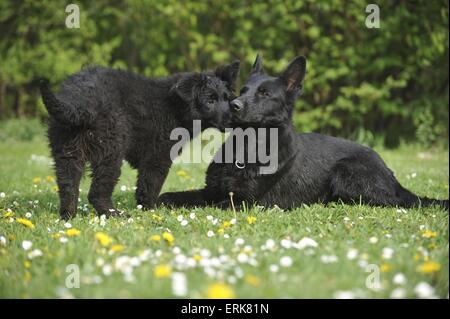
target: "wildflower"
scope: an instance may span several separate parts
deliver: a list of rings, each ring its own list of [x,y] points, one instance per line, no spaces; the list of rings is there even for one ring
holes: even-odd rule
[[[422,232],[422,237],[427,238],[432,238],[437,236],[437,233],[429,230],[425,230],[427,231]]]
[[[238,262],[243,263],[244,263],[248,262],[248,258],[249,259],[247,254],[243,253],[239,253],[241,254],[238,254],[237,258]]]
[[[198,254],[197,254],[193,256],[193,259],[198,262],[199,261],[202,259],[202,256]]]
[[[154,276],[157,278],[166,278],[170,276],[171,274],[171,268],[169,265],[165,264],[160,264],[162,265],[157,265],[154,270]]]
[[[72,225],[69,223],[67,221],[64,225],[65,228],[72,228]]]
[[[322,263],[326,264],[333,263],[337,262],[338,260],[337,256],[333,255],[325,255],[321,256],[321,259]]]
[[[95,235],[96,240],[103,246],[109,246],[113,239],[106,234],[102,232],[97,232]]]
[[[108,276],[112,274],[113,269],[111,265],[109,264],[105,264],[104,266],[103,264],[102,271],[105,276]]]
[[[187,226],[188,222],[188,221],[184,219],[184,220],[181,221],[180,225],[184,227],[185,226]]]
[[[280,243],[283,248],[287,249],[291,248],[292,244],[292,242],[288,239],[282,239]]]
[[[210,229],[207,233],[208,238],[209,237],[213,237],[215,235],[213,231],[211,230]]]
[[[38,257],[41,257],[43,255],[42,251],[38,249],[35,249],[29,253],[28,256],[31,259]]]
[[[54,177],[49,175],[50,176],[46,176],[45,179],[46,182],[51,183],[55,181]]]
[[[421,282],[415,286],[414,291],[419,298],[433,298],[436,296],[434,295],[435,291],[434,288],[427,283],[425,282]]]
[[[283,256],[280,260],[280,265],[283,267],[288,267],[292,266],[293,262],[292,258],[288,256]]]
[[[155,221],[160,222],[164,219],[159,215],[157,214],[152,214],[152,217]]]
[[[81,232],[81,231],[75,228],[71,228],[67,230],[66,233],[67,236],[72,237],[79,236]]]
[[[61,237],[59,240],[60,242],[64,244],[68,242],[68,239],[65,237]]]
[[[15,214],[11,211],[6,211],[8,212],[4,212],[3,215],[4,218],[9,218],[13,216]]]
[[[381,264],[380,268],[381,272],[387,272],[391,271],[392,268],[390,264],[386,263],[382,263],[384,264]]]
[[[184,219],[184,216],[182,215],[178,215],[177,217],[177,221],[180,222]]]
[[[192,219],[195,219],[196,218],[196,214],[193,212],[191,212],[189,216],[191,220]]]
[[[177,171],[177,175],[181,177],[187,177],[188,175],[186,171],[182,169],[180,169]]]
[[[407,280],[404,274],[400,273],[397,273],[393,278],[393,283],[397,285],[402,285],[406,284]]]
[[[35,227],[35,226],[30,220],[23,218],[16,218],[16,222],[17,222],[29,228],[34,229]]]
[[[142,210],[143,206],[144,205],[139,204],[135,207],[137,207],[137,209]]]
[[[378,238],[376,237],[370,237],[369,239],[369,243],[374,244],[376,244],[378,242]]]
[[[215,283],[211,285],[210,285],[207,290],[207,298],[212,299],[230,299],[235,298],[235,294],[234,291],[231,286],[228,285],[224,283]]]
[[[24,250],[28,250],[31,249],[31,248],[33,244],[31,241],[25,240],[22,243],[22,247]]]
[[[120,188],[121,191],[125,192],[127,189],[126,185],[122,185]]]
[[[27,269],[31,268],[31,264],[32,265],[30,261],[26,260],[24,262],[24,267]]]
[[[245,241],[243,241],[245,240],[241,238],[237,238],[235,242],[235,245],[238,246],[243,245]]]
[[[174,237],[171,233],[167,232],[164,232],[162,236],[163,239],[170,245],[172,245],[174,241],[175,238]]]
[[[318,243],[314,240],[310,238],[306,237],[303,237],[297,244],[297,248],[299,249],[303,249],[308,247],[312,247],[314,248],[318,246]]]
[[[269,266],[269,268],[270,272],[275,273],[279,271],[279,269],[278,265],[273,264]]]
[[[112,245],[110,248],[110,252],[112,252],[113,253],[122,251],[124,248],[124,246],[119,244],[114,244],[116,245]]]
[[[150,238],[151,241],[153,241],[157,242],[161,240],[161,236],[159,235],[152,235]]]
[[[350,291],[338,291],[332,296],[336,299],[354,299],[355,297],[355,296],[354,292]]]
[[[7,242],[5,237],[4,236],[0,236],[0,244],[4,246],[6,246]]]
[[[176,272],[172,274],[172,292],[174,295],[179,297],[186,296],[188,291],[187,286],[186,274],[180,272]]]
[[[247,219],[248,224],[250,224],[250,225],[255,223],[257,219],[256,217],[252,216],[248,216]]]
[[[247,284],[257,287],[260,285],[261,280],[257,277],[253,275],[246,275],[244,279]]]
[[[403,288],[395,288],[391,293],[390,298],[395,299],[403,299],[407,297],[407,294],[405,289]]]
[[[349,260],[353,260],[357,258],[358,254],[358,250],[354,248],[352,248],[348,250],[347,255],[347,259]]]
[[[430,261],[428,261],[418,266],[417,270],[419,271],[417,272],[425,273],[425,274],[437,272],[441,269],[441,265],[439,263]]]
[[[33,177],[33,182],[34,184],[38,184],[41,183],[41,178],[39,177],[35,177],[34,179]]]
[[[52,186],[51,190],[54,192],[58,192],[59,190],[58,186],[57,185],[53,185],[55,186]]]
[[[391,259],[393,254],[394,254],[394,250],[392,248],[386,247],[387,248],[383,248],[382,253],[382,258],[386,260]]]
[[[276,244],[274,240],[272,239],[268,239],[265,244],[265,248],[271,250],[273,250],[274,249]]]
[[[0,192],[0,198],[5,198],[6,196],[7,195],[3,192]]]

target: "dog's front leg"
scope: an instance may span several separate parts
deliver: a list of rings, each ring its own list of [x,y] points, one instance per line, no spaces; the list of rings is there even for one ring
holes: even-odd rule
[[[154,207],[157,201],[157,198],[169,170],[169,166],[161,166],[157,167],[153,165],[147,165],[139,167],[138,172],[137,186],[136,193],[136,200],[138,204],[143,206],[144,209],[150,209]]]
[[[180,192],[167,192],[160,195],[158,199],[158,203],[159,205],[163,204],[167,206],[174,207],[181,207],[208,206],[208,197],[204,188],[199,190],[195,190]]]

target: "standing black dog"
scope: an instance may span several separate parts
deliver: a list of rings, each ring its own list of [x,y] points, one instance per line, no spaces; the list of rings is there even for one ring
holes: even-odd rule
[[[298,56],[278,78],[265,75],[260,59],[257,57],[248,81],[241,90],[240,96],[231,102],[233,128],[261,128],[276,127],[278,131],[278,168],[274,174],[260,174],[261,163],[248,162],[231,164],[212,162],[208,169],[205,189],[186,192],[162,194],[159,201],[168,205],[176,206],[215,205],[226,207],[230,204],[229,193],[233,192],[236,203],[254,203],[266,206],[278,205],[282,208],[294,208],[304,203],[308,204],[320,202],[325,203],[340,200],[346,203],[364,203],[376,206],[389,206],[412,207],[438,205],[448,210],[449,201],[424,198],[417,196],[400,185],[393,173],[385,164],[378,154],[369,148],[346,140],[319,134],[299,134],[295,132],[291,119],[295,100],[302,90],[306,69],[306,59]],[[246,144],[244,153],[255,152],[256,148]],[[217,155],[223,160],[223,152],[232,134]]]
[[[128,72],[100,67],[87,68],[71,76],[62,84],[59,92],[55,94],[51,92],[47,80],[42,80],[40,88],[44,103],[50,115],[48,133],[52,155],[54,159],[60,199],[60,216],[65,219],[73,217],[76,213],[79,185],[86,162],[90,162],[92,171],[92,183],[88,196],[89,201],[100,215],[104,214],[108,216],[120,214],[113,206],[111,195],[120,175],[122,162],[125,158],[133,168],[138,169],[138,177],[136,195],[137,202],[146,208],[153,207],[171,165],[170,150],[175,141],[170,140],[170,134],[173,128],[184,127],[192,133],[192,120],[201,119],[203,128],[212,127],[223,129],[230,117],[229,102],[233,97],[233,87],[239,71],[239,60],[231,64],[220,67],[213,72],[191,73],[182,73],[160,79],[150,79]]]

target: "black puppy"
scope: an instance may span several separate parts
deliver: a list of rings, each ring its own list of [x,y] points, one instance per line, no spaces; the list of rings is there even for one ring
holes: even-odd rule
[[[149,208],[154,205],[163,183],[171,165],[170,150],[175,141],[170,140],[170,134],[173,128],[184,127],[191,132],[193,120],[202,120],[202,128],[215,127],[222,130],[229,119],[229,101],[234,98],[233,87],[239,71],[239,60],[231,64],[220,67],[213,72],[191,73],[182,73],[163,78],[151,79],[123,71],[100,67],[87,68],[71,76],[62,84],[59,92],[55,94],[51,92],[47,80],[42,80],[40,88],[44,103],[50,115],[48,133],[52,155],[54,159],[60,199],[60,216],[65,219],[73,217],[76,213],[79,185],[86,162],[90,162],[92,171],[92,183],[88,196],[89,201],[100,215],[104,214],[108,216],[120,214],[113,206],[111,196],[120,174],[122,162],[125,158],[132,167],[138,169],[138,175],[136,195],[137,203]]]
[[[391,171],[376,152],[369,148],[343,139],[313,133],[305,134],[296,134],[291,120],[295,100],[302,90],[306,69],[306,59],[298,56],[278,78],[265,75],[261,62],[261,58],[257,57],[252,72],[239,97],[231,102],[233,127],[248,128],[266,128],[270,127],[278,129],[278,140],[268,142],[278,142],[278,168],[274,174],[261,174],[262,163],[241,162],[229,163],[211,163],[208,169],[205,189],[187,192],[162,194],[159,201],[168,205],[176,206],[215,205],[226,207],[230,205],[229,192],[234,194],[235,203],[257,204],[267,206],[277,205],[283,208],[293,208],[301,205],[320,202],[325,203],[341,200],[346,203],[362,203],[378,206],[387,206],[412,207],[438,205],[448,210],[449,201],[421,198],[401,186]],[[245,143],[244,154],[254,154],[258,148],[262,139],[267,139],[268,133],[263,136],[257,131],[257,147]],[[222,147],[215,159],[223,159],[227,143],[236,139],[233,134]],[[235,156],[238,150],[235,146]]]

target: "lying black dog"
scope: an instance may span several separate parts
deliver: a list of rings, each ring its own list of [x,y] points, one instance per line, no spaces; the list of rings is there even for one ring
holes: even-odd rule
[[[213,127],[223,129],[230,116],[229,101],[234,98],[233,87],[239,71],[239,60],[231,64],[220,67],[213,72],[191,73],[182,73],[164,78],[150,79],[128,72],[100,67],[87,68],[71,76],[62,84],[59,92],[55,94],[51,92],[47,79],[41,82],[41,92],[44,103],[50,115],[48,133],[52,155],[54,159],[60,199],[60,216],[65,219],[73,217],[76,213],[79,185],[86,162],[90,162],[92,171],[92,183],[88,196],[89,201],[100,215],[104,214],[108,216],[120,214],[113,206],[111,196],[120,174],[122,162],[125,158],[133,168],[138,169],[138,177],[136,195],[137,202],[146,208],[153,207],[171,165],[170,150],[175,141],[170,140],[170,134],[173,128],[183,127],[191,131],[194,119],[202,120],[202,128]]]
[[[278,168],[274,174],[261,174],[261,162],[252,163],[236,161],[236,155],[240,152],[234,152],[234,163],[217,163],[218,159],[224,160],[226,144],[236,139],[234,134],[228,139],[208,168],[205,189],[186,192],[161,194],[159,202],[174,206],[190,206],[213,205],[228,207],[230,203],[229,196],[231,191],[234,195],[235,203],[257,204],[267,206],[277,205],[282,208],[294,208],[302,204],[325,203],[339,200],[348,203],[363,203],[376,206],[387,206],[412,207],[438,205],[448,210],[449,201],[424,198],[419,197],[401,186],[379,155],[371,149],[343,139],[317,134],[296,134],[291,120],[295,100],[302,90],[306,69],[306,61],[304,57],[297,57],[278,78],[265,75],[260,60],[257,56],[252,72],[239,97],[231,102],[233,127],[248,128],[261,128],[276,127],[278,131]],[[262,143],[255,146],[245,143],[244,154],[255,153]],[[263,136],[257,131],[258,144],[270,134]]]

